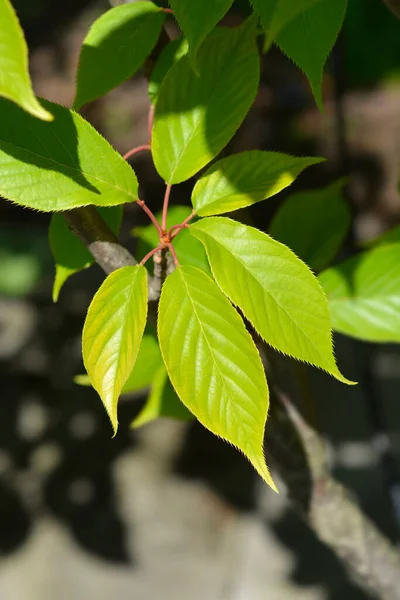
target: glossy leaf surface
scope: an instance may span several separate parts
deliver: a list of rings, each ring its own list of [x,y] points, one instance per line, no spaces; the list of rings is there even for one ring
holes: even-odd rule
[[[374,342],[400,342],[400,243],[380,246],[370,251],[363,253],[321,273],[319,279],[328,297],[332,318],[333,328],[339,332],[363,340]]]
[[[345,180],[340,180],[324,188],[297,193],[289,197],[278,211],[271,224],[269,233],[277,240],[287,245],[314,270],[319,271],[331,263],[341,246],[348,232],[351,221],[350,211],[346,202],[343,197],[342,190]]]
[[[266,48],[275,40],[277,35],[289,22],[302,13],[321,0],[251,0],[251,3],[261,20],[262,25],[266,32]]]
[[[145,268],[141,266],[120,268],[108,276],[94,297],[87,314],[83,332],[83,352],[84,364],[92,385],[99,394],[109,416],[115,433],[118,425],[117,416],[117,403],[123,387],[132,371],[136,361],[145,328],[147,316],[147,276]]]
[[[150,392],[147,401],[143,408],[131,424],[132,428],[138,428],[155,420],[162,417],[185,421],[193,420],[193,415],[180,400],[170,382],[164,365],[162,365],[155,374]]]
[[[94,23],[84,41],[81,52],[77,77],[77,88],[74,107],[77,111],[86,103],[104,95],[131,77],[142,64],[153,48],[157,41],[166,14],[152,2],[144,1],[125,4],[112,8],[103,14]]]
[[[189,57],[194,70],[197,71],[197,62],[196,58],[199,47],[204,40],[207,34],[214,28],[227,12],[233,3],[233,0],[203,0],[199,1],[177,0],[169,0],[171,7],[183,33],[188,40],[189,44]]]
[[[136,200],[138,186],[136,177],[132,169],[112,147],[90,124],[77,114],[62,106],[48,102],[42,102],[54,116],[53,122],[45,122],[31,116],[11,102],[0,98],[0,112],[2,119],[0,130],[0,194],[10,200],[23,206],[49,212],[65,210],[90,204],[101,206],[117,205]]]
[[[267,343],[276,349],[295,358],[322,368],[341,381],[348,382],[338,370],[333,353],[329,309],[326,297],[316,278],[305,264],[293,254],[291,250],[260,231],[223,217],[205,218],[189,228],[190,232],[198,238],[205,246],[214,277],[221,289],[243,313]]]
[[[162,355],[171,381],[181,400],[206,428],[239,448],[248,458],[258,472],[269,485],[274,486],[263,456],[263,444],[264,428],[269,402],[268,389],[262,364],[256,348],[239,315],[213,281],[201,271],[192,267],[180,267],[167,278],[162,290],[159,308],[158,335]]]
[[[52,114],[40,104],[33,91],[28,68],[28,50],[26,42],[16,14],[10,1],[8,0],[0,0],[0,95],[16,103],[29,113],[40,119],[47,121],[52,121]]]
[[[197,240],[185,229],[180,232],[173,242],[180,264],[194,266],[208,273],[210,273],[207,257],[203,245]],[[138,260],[142,260],[149,251],[157,246],[159,242],[157,233],[153,225],[151,224],[145,227],[137,227],[131,232],[139,239],[137,247],[136,256]],[[189,207],[177,205],[169,207],[167,219],[167,229],[184,221],[189,215],[191,211]],[[151,261],[145,264],[147,268],[151,270]],[[161,213],[156,216],[161,223]]]
[[[305,12],[299,15],[287,25],[277,38],[277,42],[282,51],[305,73],[310,83],[316,101],[319,107],[323,108],[322,90],[323,68],[340,32],[347,8],[347,0],[322,0]]]
[[[319,163],[323,159],[315,158],[299,158],[279,153],[254,150],[233,155],[216,162],[197,182],[192,193],[192,203],[194,208],[199,216],[206,216],[220,214],[248,206],[271,197],[293,183],[297,176],[308,166]]]
[[[159,56],[155,66],[150,75],[148,88],[148,92],[151,103],[155,105],[157,101],[160,88],[163,81],[170,68],[181,58],[188,53],[188,47],[187,40],[182,38],[178,38],[168,43]]]
[[[199,77],[192,69],[188,57],[184,56],[169,70],[161,86],[156,106],[152,140],[153,157],[157,170],[166,182],[173,184],[187,180],[215,157],[230,140],[244,119],[254,100],[258,88],[260,64],[256,40],[255,21],[249,20],[237,28],[219,28],[210,34],[206,43],[200,48],[197,59]]]
[[[56,267],[55,278],[53,288],[53,302],[57,301],[62,287],[68,278],[75,273],[87,268],[95,262],[93,257],[86,247],[76,235],[70,230],[64,217],[59,214],[53,214],[51,220],[49,230],[49,241]],[[99,213],[117,236],[122,218],[122,207],[115,207],[99,208]]]

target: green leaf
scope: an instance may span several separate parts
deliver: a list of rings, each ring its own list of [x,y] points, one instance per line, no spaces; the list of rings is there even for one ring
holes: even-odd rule
[[[267,343],[276,349],[295,358],[317,366],[325,370],[341,381],[349,383],[338,370],[333,353],[329,309],[326,297],[316,278],[305,264],[293,254],[290,249],[258,230],[222,217],[205,218],[190,227],[190,232],[198,238],[205,246],[214,278],[221,289],[241,311]]]
[[[181,265],[189,265],[194,266],[210,274],[209,266],[205,250],[201,243],[189,234],[188,230],[186,229],[180,232],[173,242],[178,259]],[[136,254],[137,260],[142,260],[149,251],[157,246],[159,242],[158,235],[153,225],[151,224],[145,227],[135,227],[132,232],[139,240],[137,247]],[[185,206],[175,205],[169,208],[167,219],[167,230],[173,226],[181,223],[188,217],[191,212],[190,208]],[[161,223],[161,213],[155,216]],[[146,265],[150,270],[152,263],[150,261]]]
[[[0,130],[0,195],[20,205],[46,212],[66,210],[90,204],[101,206],[117,205],[137,200],[138,183],[133,170],[100,134],[79,115],[62,106],[48,102],[43,102],[44,106],[49,108],[54,116],[54,120],[50,123],[39,120],[26,113],[13,103],[0,98],[1,125]]]
[[[51,121],[53,117],[51,113],[41,106],[33,91],[28,68],[28,51],[25,39],[16,14],[9,0],[0,0],[0,95],[16,103],[26,111],[38,118],[47,121]],[[5,119],[2,114],[1,120],[3,125]]]
[[[196,59],[199,48],[206,37],[224,16],[228,11],[233,3],[233,0],[201,0],[201,2],[190,0],[169,0],[175,16],[183,33],[189,41],[189,58],[194,70],[198,72]]]
[[[145,332],[142,340],[134,367],[122,389],[122,394],[126,394],[143,390],[151,385],[155,376],[163,363],[158,343],[154,335]],[[88,374],[76,375],[73,382],[83,386],[92,386]]]
[[[138,428],[161,417],[170,418],[178,420],[187,421],[192,420],[193,416],[180,400],[172,386],[169,379],[164,365],[161,365],[154,378],[152,387],[149,396],[145,405],[141,411],[131,423],[131,428]]]
[[[152,140],[152,153],[157,170],[166,182],[173,184],[187,180],[215,157],[230,140],[244,119],[254,100],[258,88],[260,69],[260,64],[256,40],[255,21],[248,20],[238,28],[219,28],[211,33],[206,44],[202,45],[197,56],[199,77],[193,72],[187,56],[183,56],[168,72],[161,86],[156,106]]]
[[[347,180],[342,179],[322,189],[296,193],[289,197],[278,211],[271,224],[269,233],[277,240],[288,246],[315,271],[319,271],[327,266],[333,260],[341,246],[349,229],[351,221],[350,211],[347,204],[342,195],[342,189]]]
[[[267,33],[265,45],[265,50],[271,45],[279,33],[289,22],[302,13],[321,0],[291,0],[251,0],[254,9],[260,17],[262,25]]]
[[[254,150],[233,155],[216,162],[197,182],[192,193],[192,203],[197,215],[206,216],[230,212],[253,204],[271,197],[293,183],[297,176],[308,166],[320,163],[323,159],[317,158],[299,158],[279,153]]]
[[[307,11],[299,15],[287,25],[277,38],[277,42],[282,51],[304,72],[309,81],[317,104],[321,110],[323,109],[322,88],[323,69],[329,55],[336,41],[343,23],[347,6],[347,0],[323,0]]]
[[[148,90],[149,97],[152,105],[155,105],[157,101],[160,88],[163,81],[170,68],[184,56],[188,53],[188,47],[187,40],[182,38],[178,38],[168,43],[161,53],[151,74],[149,79]]]
[[[136,266],[119,269],[108,276],[94,297],[88,311],[83,331],[83,352],[84,364],[92,385],[99,394],[109,416],[115,433],[118,425],[117,416],[117,403],[123,387],[132,371],[135,364],[145,328],[147,315],[147,275],[144,266]]]
[[[374,342],[400,342],[400,243],[380,246],[370,251],[363,253],[321,273],[319,279],[328,297],[334,330],[359,339]]]
[[[70,230],[64,217],[59,214],[52,215],[49,230],[49,239],[50,245],[56,266],[55,278],[53,286],[53,301],[57,302],[62,287],[68,278],[75,273],[87,268],[95,262],[93,257],[86,247],[74,233]],[[122,206],[99,208],[98,211],[102,217],[116,235],[118,234],[122,218]]]
[[[77,88],[74,106],[76,110],[80,109],[84,104],[104,95],[128,79],[138,70],[157,42],[165,16],[163,11],[151,2],[142,1],[122,5],[112,8],[95,21],[84,41],[80,56],[79,66],[77,74]]]
[[[158,336],[162,355],[171,381],[180,399],[206,428],[234,445],[244,453],[264,480],[275,489],[263,456],[263,437],[269,402],[268,389],[262,364],[256,348],[239,315],[212,280],[201,271],[193,267],[180,267],[167,278],[162,289],[159,307]]]
[[[385,244],[389,244],[393,243],[400,242],[400,225],[398,225],[389,230],[385,232],[377,238],[368,241],[362,244],[363,247],[371,247]]]

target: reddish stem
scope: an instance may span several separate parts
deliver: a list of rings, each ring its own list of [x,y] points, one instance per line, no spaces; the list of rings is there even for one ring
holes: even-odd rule
[[[166,232],[167,214],[168,214],[169,201],[171,192],[171,186],[172,185],[168,184],[167,185],[164,198],[162,216],[162,225],[161,223],[162,231],[163,233],[167,233]]]
[[[170,14],[174,14],[172,9],[170,8],[162,8],[161,10],[166,13]]]
[[[124,159],[127,160],[134,155],[144,151],[148,151],[151,149],[150,144],[145,144],[147,145],[142,145],[134,148],[129,151],[125,154],[123,156]]]
[[[152,131],[154,122],[155,106],[151,104],[149,109],[148,116],[148,136],[149,144],[151,143],[152,135]]]
[[[137,203],[143,210],[148,216],[154,225],[158,233],[158,234],[160,238],[162,234],[162,230],[161,227],[152,211],[148,207],[143,200],[137,200]]]
[[[170,252],[172,256],[176,267],[180,267],[180,263],[177,256],[176,252],[172,244],[171,243],[167,243],[166,246]]]
[[[190,221],[195,215],[195,211],[193,210],[192,212],[181,224],[173,226],[169,231],[168,234],[171,240],[175,238],[181,230],[187,227]]]
[[[163,249],[164,245],[165,244],[161,244],[155,248],[148,253],[142,260],[139,264],[143,266],[147,261],[148,260],[160,250]]]

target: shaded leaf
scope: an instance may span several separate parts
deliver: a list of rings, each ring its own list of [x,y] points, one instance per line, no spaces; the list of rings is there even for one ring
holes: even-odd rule
[[[209,265],[203,245],[197,240],[185,229],[180,232],[173,242],[178,259],[181,265],[190,265],[199,268],[207,273],[210,273]],[[135,227],[132,232],[139,239],[136,252],[137,260],[142,260],[149,251],[157,246],[159,242],[158,235],[153,225],[151,224],[145,227]],[[167,219],[167,229],[177,224],[181,223],[188,217],[191,212],[190,208],[186,206],[174,205],[169,208]],[[153,264],[149,261],[146,265],[151,270]],[[156,217],[161,223],[161,214],[157,214]]]
[[[363,253],[321,273],[319,279],[328,297],[334,330],[359,339],[374,342],[400,342],[400,244],[387,244]]]
[[[155,105],[157,101],[160,88],[165,76],[173,65],[188,52],[188,48],[187,39],[179,38],[168,43],[159,56],[155,66],[150,75],[148,87],[148,92],[151,104]]]
[[[189,41],[189,58],[193,68],[197,73],[197,61],[196,59],[198,50],[205,38],[224,16],[227,12],[233,3],[233,0],[203,0],[199,1],[177,0],[169,0],[175,16],[183,33]]]
[[[179,183],[188,179],[219,154],[232,137],[244,119],[254,100],[258,88],[260,67],[257,45],[255,21],[249,20],[237,28],[219,28],[211,33],[207,41],[200,49],[198,55],[198,63],[199,77],[193,72],[187,56],[183,56],[168,72],[161,86],[156,106],[152,140],[152,153],[157,170],[164,180],[171,184]]]
[[[83,331],[83,352],[84,364],[92,385],[99,394],[109,416],[115,433],[118,425],[117,416],[117,403],[123,387],[132,371],[136,361],[145,328],[147,315],[147,275],[144,266],[136,266],[119,269],[108,276],[94,297],[88,311]]]
[[[131,428],[138,428],[155,420],[162,417],[185,421],[189,421],[193,419],[193,415],[179,399],[169,380],[165,367],[162,365],[155,374],[151,390],[146,403],[141,411],[131,423]]]
[[[85,39],[82,47],[77,75],[77,88],[74,107],[77,111],[86,103],[104,95],[131,77],[138,69],[152,50],[156,43],[166,14],[152,2],[142,1],[122,5],[112,8],[100,16],[94,23]]]
[[[276,194],[286,187],[292,184],[298,175],[308,166],[320,163],[323,159],[317,158],[299,158],[279,153],[254,150],[233,155],[216,162],[210,168],[197,182],[192,193],[192,203],[194,208],[199,216],[215,215],[236,210],[266,199]]]
[[[201,271],[193,267],[180,267],[167,278],[162,289],[158,320],[158,337],[163,358],[171,381],[181,400],[206,428],[239,448],[247,457],[264,480],[275,489],[263,456],[263,437],[269,402],[268,389],[262,364],[256,348],[239,315],[212,280]]]
[[[343,197],[342,189],[347,181],[342,179],[322,189],[296,193],[289,197],[278,211],[271,224],[269,233],[277,240],[287,245],[314,270],[319,271],[326,266],[334,259],[344,240],[349,229],[351,221],[351,216],[349,208]]]
[[[255,10],[259,16],[262,24],[267,34],[265,43],[266,49],[272,44],[278,34],[287,24],[301,13],[307,10],[321,0],[291,0],[250,0]]]
[[[49,230],[49,241],[56,267],[55,278],[53,286],[53,302],[57,301],[62,287],[68,278],[75,273],[87,268],[92,265],[95,261],[93,257],[86,247],[76,235],[70,230],[64,217],[59,214],[52,215]],[[98,208],[99,213],[115,234],[117,235],[119,230],[122,218],[122,207],[118,206],[116,207]]]
[[[341,381],[349,383],[338,370],[333,353],[329,309],[326,297],[316,278],[305,264],[293,254],[290,249],[258,230],[223,217],[205,218],[189,228],[190,232],[198,238],[205,246],[214,278],[221,289],[242,312],[266,342],[276,349],[295,358],[322,368]]]
[[[16,14],[9,0],[0,0],[0,95],[16,103],[29,113],[40,119],[47,121],[52,121],[52,114],[48,111],[40,104],[33,91],[28,68],[28,50],[26,42]]]
[[[318,4],[298,16],[287,25],[277,38],[277,42],[282,51],[305,73],[310,83],[318,108],[323,109],[322,89],[323,69],[329,55],[336,41],[343,23],[347,6],[347,0],[321,0]]]
[[[136,177],[132,169],[101,135],[82,117],[66,108],[46,101],[42,103],[54,114],[54,120],[50,123],[39,120],[26,113],[13,103],[0,98],[0,112],[2,119],[0,130],[0,194],[10,200],[23,206],[49,212],[65,210],[90,204],[101,206],[117,205],[136,200],[138,186]]]

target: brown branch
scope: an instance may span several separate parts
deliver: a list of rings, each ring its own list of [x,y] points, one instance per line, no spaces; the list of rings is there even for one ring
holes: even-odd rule
[[[400,0],[383,0],[383,1],[396,17],[400,19]]]
[[[122,246],[114,234],[102,218],[94,206],[89,206],[63,212],[63,214],[71,230],[85,245],[101,268],[108,274],[122,267],[136,265],[137,262],[127,249]],[[158,283],[149,277],[149,301],[155,301],[159,298]]]
[[[287,488],[289,499],[294,507],[315,533],[343,562],[352,578],[365,590],[376,595],[381,600],[400,600],[400,554],[379,531],[373,523],[363,514],[362,510],[346,490],[330,473],[325,443],[318,433],[308,425],[287,395],[282,392],[278,385],[273,383],[271,391],[271,408],[266,430],[266,454]],[[273,362],[272,374],[268,368],[269,380],[273,379],[280,370],[279,358]]]

